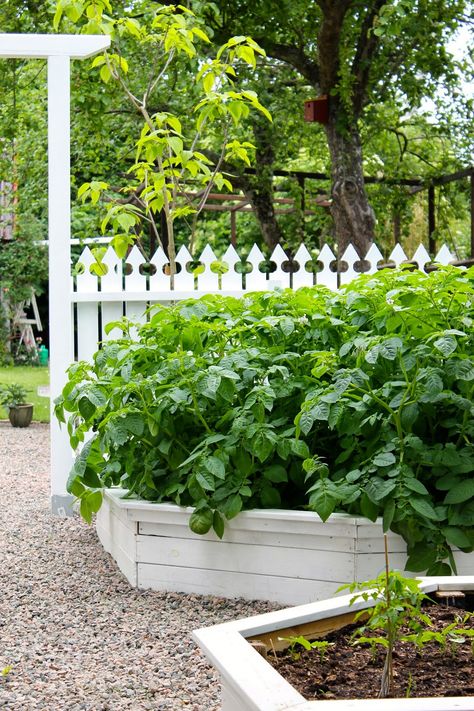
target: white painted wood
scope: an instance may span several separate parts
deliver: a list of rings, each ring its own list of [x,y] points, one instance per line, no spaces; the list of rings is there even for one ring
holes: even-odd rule
[[[238,597],[265,600],[281,604],[306,603],[310,601],[334,594],[342,582],[325,582],[303,578],[298,578],[296,585],[294,579],[284,577],[204,569],[137,563],[137,587],[141,589],[149,589],[161,591],[183,592],[190,594],[211,595],[231,598]]]
[[[137,586],[136,540],[136,524],[128,520],[122,511],[115,506],[113,501],[105,500],[96,517],[96,528],[98,536],[104,548],[116,561],[119,568],[133,587]]]
[[[298,263],[299,268],[292,276],[292,288],[297,289],[301,287],[310,286],[314,285],[314,277],[313,273],[306,270],[305,266],[312,258],[310,253],[304,244],[300,244],[294,256],[294,261]]]
[[[123,284],[123,262],[117,255],[114,249],[109,246],[102,260],[107,269],[107,273],[102,276],[100,280],[101,290],[100,296],[101,308],[101,340],[105,341],[120,337],[122,333],[120,329],[114,328],[107,334],[105,329],[106,325],[114,321],[120,320],[124,314],[124,305],[122,300]],[[105,293],[111,295],[111,301],[104,300]]]
[[[331,263],[335,261],[336,257],[333,252],[327,244],[325,244],[322,249],[317,260],[323,264],[323,269],[316,274],[316,283],[319,285],[323,285],[333,290],[336,290],[338,285],[337,280],[337,273],[331,271],[330,267]]]
[[[208,243],[199,257],[199,261],[204,265],[204,272],[198,275],[197,279],[198,283],[198,292],[203,293],[214,293],[219,291],[219,275],[211,270],[211,266],[218,258]]]
[[[123,290],[123,264],[121,259],[117,255],[113,247],[109,247],[106,252],[101,262],[107,267],[107,272],[101,278],[101,292],[117,294],[122,294]]]
[[[98,327],[98,301],[93,302],[79,303],[77,306],[77,354],[78,360],[90,360],[96,351],[99,338]],[[91,271],[91,266],[98,264],[88,246],[83,251],[79,258],[78,263],[82,268],[76,277],[76,292],[81,293],[94,294],[98,299],[98,276]]]
[[[253,545],[257,542],[264,546],[287,547],[300,550],[318,550],[325,552],[355,553],[357,542],[351,535],[335,537],[331,529],[332,520],[321,525],[326,527],[319,535],[299,533],[299,528],[287,532],[250,529],[234,529],[230,524],[226,527],[225,542]],[[188,525],[181,525],[170,523],[152,523],[139,521],[138,534],[148,537],[168,536],[174,539],[179,539],[181,545],[186,545],[186,541],[195,537],[194,533],[190,530]],[[202,537],[205,540],[218,541],[217,535],[211,532]]]
[[[425,271],[425,265],[431,262],[431,258],[424,246],[420,244],[416,250],[413,256],[413,261],[417,262],[418,270]]]
[[[434,262],[440,264],[444,265],[448,265],[452,261],[454,260],[454,256],[451,253],[446,244],[443,244],[434,259]]]
[[[290,288],[290,272],[284,272],[282,267],[283,263],[288,262],[288,256],[279,244],[274,249],[269,260],[277,266],[275,272],[270,273],[270,277],[269,281],[271,282],[273,288],[279,287],[280,288]]]
[[[241,263],[241,259],[233,245],[229,245],[222,258],[222,261],[227,264],[228,270],[222,277],[221,282],[222,290],[233,290],[242,292],[242,284],[243,286],[242,274],[237,273],[235,270],[236,265]]]
[[[77,331],[77,359],[90,361],[97,350],[100,337],[99,333],[98,312],[98,303],[81,303],[77,305],[77,315],[76,319]]]
[[[9,58],[46,58],[60,56],[76,59],[83,59],[94,55],[110,47],[110,37],[106,36],[86,35],[63,35],[41,34],[20,34],[6,33],[0,35],[0,57]]]
[[[128,268],[125,272],[125,292],[132,291],[138,291],[147,292],[147,279],[146,275],[140,273],[140,267],[146,263],[146,260],[136,244],[131,250],[126,259],[126,264]],[[131,269],[130,273],[126,272]]]
[[[408,259],[400,244],[398,242],[391,253],[389,257],[389,261],[394,262],[397,268],[402,264],[408,260]]]
[[[97,261],[94,257],[89,247],[85,247],[76,264],[82,268],[76,276],[76,290],[80,293],[93,293],[97,294],[98,290],[98,279],[97,274],[95,274],[91,271],[91,267],[97,264]]]
[[[61,429],[54,413],[54,401],[60,394],[66,382],[66,369],[74,361],[71,292],[70,261],[70,140],[70,61],[68,56],[50,56],[48,62],[48,210],[49,256],[49,327],[50,331],[51,455],[51,485],[52,509],[61,514],[65,498],[67,477],[72,464],[73,457],[66,428]],[[0,56],[9,56],[8,48],[12,49],[11,36],[0,35]],[[17,51],[27,48],[27,42],[35,43],[34,39],[23,37],[19,45],[13,44]],[[61,503],[56,507],[55,500]]]
[[[378,269],[378,264],[383,261],[383,256],[376,244],[372,244],[368,251],[366,255],[365,260],[369,262],[370,266],[367,273],[369,274],[373,274],[377,273]]]
[[[194,631],[193,636],[207,657],[220,673],[224,689],[222,711],[334,711],[380,711],[381,699],[332,701],[306,701],[250,644],[246,643],[246,638],[269,632],[284,635],[286,630],[305,623],[333,617],[373,605],[374,601],[365,602],[360,600],[351,605],[352,594],[340,597],[238,620]],[[382,708],[391,711],[474,711],[474,697],[418,698],[383,699]],[[474,576],[453,578],[422,578],[420,586],[425,592],[432,592],[447,585],[452,585],[451,589],[474,590]]]
[[[374,579],[385,570],[385,558],[384,553],[377,553],[373,554],[363,553],[359,553],[355,555],[355,563],[354,580],[360,581]],[[402,552],[397,552],[390,550],[389,560],[391,569],[404,571],[404,575],[408,577],[416,577],[416,574],[412,574],[404,570],[407,557],[406,550]]]
[[[129,557],[124,561],[124,549],[130,557],[132,550],[137,569],[137,586],[155,589],[269,600],[285,604],[301,603],[335,594],[341,584],[376,577],[384,568],[384,553],[381,519],[374,523],[364,519],[342,514],[333,514],[325,523],[313,512],[301,511],[269,510],[244,511],[227,523],[222,542],[213,532],[198,537],[187,527],[192,508],[181,508],[173,504],[159,504],[123,498],[123,490],[113,489],[106,492],[105,497],[115,516],[127,526],[128,544],[120,537],[117,550],[110,550],[121,569],[131,565]],[[406,545],[399,536],[390,533],[388,539],[392,566],[403,569],[406,559]],[[474,568],[474,555],[454,551],[457,564]],[[106,530],[111,521],[99,513],[100,535],[106,540],[112,538]]]
[[[193,261],[192,256],[187,248],[183,245],[179,250],[176,256],[176,263],[181,266],[181,271],[174,276],[174,291],[189,291],[195,293],[194,274],[187,271],[187,267],[188,263]]]
[[[170,281],[168,276],[164,274],[163,270],[164,266],[168,264],[168,258],[161,246],[160,246],[150,260],[150,264],[156,268],[156,272],[150,276],[150,290],[158,292],[169,291],[170,285]]]
[[[246,274],[246,291],[255,291],[264,290],[268,289],[267,284],[266,275],[260,271],[259,266],[261,262],[265,261],[265,256],[257,245],[254,243],[249,253],[246,261],[252,265],[252,271]]]
[[[105,328],[107,324],[121,319],[123,315],[123,303],[115,301],[110,302],[106,301],[101,301],[101,308],[102,319],[101,338],[102,341],[113,340],[122,336],[122,331],[118,328],[113,328],[107,335]]]
[[[65,371],[73,359],[73,340],[70,259],[70,58],[86,58],[110,46],[110,38],[93,36],[40,35],[0,34],[0,58],[43,58],[48,60],[48,207],[49,279],[50,371],[51,409],[54,409],[54,400],[60,393],[66,381]],[[72,459],[72,451],[69,444],[66,429],[61,430],[56,419],[52,414],[51,421],[51,497],[53,511],[61,515],[67,514],[71,498],[66,492],[66,482]]]
[[[316,578],[324,582],[341,582],[354,577],[354,556],[348,553],[302,549],[281,546],[231,543],[226,540],[218,541],[205,540],[198,536],[184,540],[172,538],[141,536],[137,537],[137,562],[188,568],[199,568],[207,572],[214,570],[290,578],[299,578],[305,569],[307,578]]]
[[[143,324],[147,322],[146,312],[148,305],[146,300],[129,302],[127,299],[127,292],[141,292],[144,297],[147,293],[147,279],[146,275],[140,273],[140,268],[147,262],[137,245],[135,245],[130,252],[126,259],[126,265],[124,283],[125,314],[128,319],[138,324]],[[131,338],[138,339],[138,330],[133,326],[130,330]],[[126,273],[131,269],[130,274]]]
[[[151,302],[161,303],[174,302],[186,299],[196,298],[200,295],[194,290],[182,290],[176,291],[172,290],[157,292],[158,291],[140,292],[127,292],[126,298],[126,302],[143,301],[144,297]],[[83,294],[75,292],[71,295],[71,301],[75,303],[91,301],[97,301],[97,296],[94,294]],[[100,302],[115,302],[119,300],[123,302],[123,296],[118,296],[117,294],[108,292],[100,292]],[[243,296],[245,292],[239,291],[235,291],[223,290],[218,293],[223,296],[230,296],[236,298]]]
[[[340,272],[340,283],[341,285],[349,283],[358,277],[358,273],[355,271],[354,266],[356,262],[360,261],[360,258],[354,247],[350,243],[341,257],[341,261],[346,263],[347,267],[347,271]]]

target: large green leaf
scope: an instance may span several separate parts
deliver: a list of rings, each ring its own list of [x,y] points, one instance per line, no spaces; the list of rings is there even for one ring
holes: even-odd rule
[[[472,548],[472,544],[470,538],[465,534],[461,528],[452,526],[449,526],[442,529],[442,533],[443,533],[448,543],[461,549],[468,549]]]
[[[423,517],[428,519],[437,521],[439,517],[437,513],[433,507],[430,503],[428,499],[419,497],[412,497],[409,499],[409,503],[412,508]]]
[[[204,459],[203,463],[207,470],[214,476],[220,479],[225,479],[225,466],[222,460],[215,456],[209,456]]]
[[[459,504],[468,501],[474,497],[474,479],[470,478],[459,482],[452,487],[444,499],[444,503],[451,504]]]
[[[456,339],[452,336],[444,336],[434,341],[433,345],[444,357],[448,357],[455,351],[457,347],[457,343]]]
[[[372,502],[377,504],[392,492],[396,487],[396,481],[391,479],[385,480],[373,475],[365,487],[365,492]]]
[[[424,543],[419,543],[410,550],[405,569],[412,572],[421,572],[425,571],[433,565],[437,558],[437,551]]]
[[[316,494],[311,496],[310,501],[310,508],[318,514],[323,521],[326,521],[333,512],[338,502],[339,501],[325,490],[321,490]]]
[[[214,518],[213,511],[209,508],[203,508],[195,511],[191,514],[189,522],[189,526],[193,532],[202,535],[206,534],[211,528],[213,524]]]
[[[275,483],[288,482],[288,475],[286,469],[280,465],[276,464],[269,467],[265,467],[263,472],[264,477],[270,481]]]
[[[395,455],[391,452],[381,452],[375,456],[372,462],[375,466],[383,468],[393,465],[396,461]]]

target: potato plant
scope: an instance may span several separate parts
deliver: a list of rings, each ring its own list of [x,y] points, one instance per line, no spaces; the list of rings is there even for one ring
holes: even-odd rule
[[[222,537],[226,520],[249,508],[308,508],[325,520],[335,510],[371,518],[383,516],[384,528],[400,533],[408,543],[408,570],[445,574],[454,568],[452,545],[469,552],[474,546],[474,407],[472,401],[474,386],[474,271],[449,268],[430,273],[387,271],[361,278],[336,294],[321,287],[250,294],[241,299],[211,295],[166,307],[154,306],[148,323],[138,328],[138,337],[132,338],[127,320],[108,325],[121,328],[124,337],[104,343],[91,363],[74,363],[69,370],[69,381],[55,407],[58,418],[67,422],[72,445],[80,450],[69,480],[69,491],[81,500],[81,511],[88,520],[101,504],[103,487],[122,486],[130,495],[157,502],[170,501],[195,508],[189,525],[198,534],[212,528]]]

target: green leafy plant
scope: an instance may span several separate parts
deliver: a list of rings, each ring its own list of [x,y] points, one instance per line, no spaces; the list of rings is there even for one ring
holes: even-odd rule
[[[431,626],[431,619],[421,610],[422,602],[430,598],[419,589],[420,581],[404,577],[399,572],[387,570],[374,580],[342,586],[339,590],[348,589],[352,592],[356,590],[361,591],[351,599],[351,604],[360,599],[376,601],[374,605],[358,612],[355,617],[356,621],[364,616],[364,624],[354,632],[355,644],[368,644],[374,652],[379,646],[385,648],[386,654],[379,695],[380,699],[392,694],[393,684],[393,653],[397,643],[410,640],[410,635],[406,633],[407,628],[417,634],[421,633],[427,626]],[[367,636],[366,631],[378,633]]]
[[[125,320],[107,325],[121,329],[123,337],[103,344],[91,363],[79,362],[69,368],[69,381],[56,405],[56,415],[67,424],[73,448],[81,448],[69,480],[69,491],[81,500],[81,510],[88,519],[100,505],[102,487],[121,486],[131,496],[192,506],[191,528],[199,534],[212,528],[222,537],[226,521],[246,508],[310,508],[325,521],[336,510],[383,521],[384,529],[397,531],[408,542],[408,570],[447,575],[454,566],[452,546],[468,552],[474,548],[474,487],[471,474],[474,457],[474,328],[474,271],[450,268],[431,273],[386,271],[361,278],[336,294],[322,287],[250,294],[241,299],[211,295],[165,307],[153,307],[148,324],[137,327]]]
[[[54,21],[55,30],[64,19],[83,32],[110,35],[112,47],[92,60],[92,69],[97,71],[103,84],[114,84],[142,122],[135,146],[134,164],[127,170],[127,184],[118,188],[103,180],[92,180],[79,187],[78,197],[95,205],[103,198],[107,207],[101,223],[102,232],[113,231],[112,244],[120,256],[124,256],[137,237],[151,230],[160,245],[165,247],[168,257],[172,289],[176,270],[175,221],[193,216],[193,225],[213,188],[232,190],[228,171],[223,173],[223,164],[242,163],[249,166],[254,145],[233,135],[254,110],[271,120],[269,112],[259,101],[255,92],[238,86],[237,74],[240,69],[255,68],[257,58],[266,54],[250,36],[234,36],[218,48],[214,58],[199,55],[199,47],[211,44],[202,22],[187,6],[171,4],[141,4],[139,13],[133,5],[124,8],[107,0],[57,0]],[[159,106],[168,108],[165,95],[176,91],[168,85],[170,76],[184,67],[195,74],[191,95],[198,89],[194,104],[176,114]],[[161,243],[160,213],[166,222],[167,244]],[[147,72],[136,61],[137,53],[146,55]],[[216,156],[209,157],[210,142],[220,145]]]
[[[300,658],[301,654],[298,650],[299,646],[308,651],[313,650],[318,650],[319,654],[319,658],[321,663],[325,660],[328,649],[335,644],[324,640],[317,640],[311,641],[301,634],[300,636],[288,637],[290,638],[283,637],[278,639],[289,642],[288,651],[292,659],[297,660]]]
[[[374,580],[342,586],[339,590],[348,589],[352,592],[359,591],[351,600],[352,605],[356,600],[375,601],[374,605],[358,612],[355,617],[355,622],[363,617],[363,624],[353,633],[354,644],[368,644],[373,652],[380,647],[384,649],[386,654],[379,695],[381,699],[391,695],[393,690],[393,658],[397,645],[403,642],[415,644],[421,651],[429,642],[439,644],[443,650],[465,642],[469,638],[474,638],[474,630],[466,625],[474,615],[470,612],[439,630],[430,629],[433,625],[431,618],[423,611],[422,604],[431,599],[420,590],[420,581],[405,577],[397,571],[387,570]],[[411,680],[406,694],[411,694]]]
[[[4,678],[8,676],[12,670],[14,668],[10,665],[9,665],[5,667],[3,667],[0,671],[0,676]]]
[[[22,405],[27,404],[27,400],[28,390],[22,385],[18,383],[12,383],[10,384],[0,384],[0,404],[10,408],[13,408]]]
[[[416,633],[410,634],[405,637],[406,641],[413,642],[421,651],[429,642],[434,642],[440,646],[443,650],[448,650],[451,654],[455,655],[458,645],[463,644],[466,640],[470,638],[474,640],[474,629],[467,628],[467,623],[473,618],[474,614],[468,612],[463,617],[457,616],[454,622],[447,625],[440,630],[423,629]]]

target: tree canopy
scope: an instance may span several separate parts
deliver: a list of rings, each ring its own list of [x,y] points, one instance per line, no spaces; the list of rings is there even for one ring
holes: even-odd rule
[[[196,73],[231,36],[251,37],[266,50],[266,57],[257,54],[255,67],[241,60],[232,79],[234,92],[258,90],[261,103],[269,109],[274,122],[255,112],[250,123],[234,127],[236,140],[255,144],[255,155],[248,154],[256,173],[249,175],[233,161],[221,165],[221,174],[246,195],[255,210],[264,241],[271,246],[279,242],[293,250],[303,235],[302,224],[306,222],[306,237],[316,246],[329,239],[343,248],[351,240],[363,254],[375,235],[378,242],[392,239],[393,222],[401,223],[401,234],[417,221],[422,202],[407,191],[384,182],[372,187],[364,184],[363,173],[382,178],[417,177],[429,184],[433,177],[470,164],[473,145],[473,101],[463,93],[462,79],[472,77],[472,61],[453,54],[452,41],[460,27],[469,28],[472,6],[468,0],[447,2],[420,0],[301,2],[257,2],[221,0],[214,3],[191,0],[187,5],[197,14],[197,26],[210,37],[212,43],[201,42],[198,57],[177,59],[160,78],[160,89],[150,95],[149,112],[179,115],[183,132],[187,134],[204,85],[195,82]],[[82,183],[103,183],[121,190],[130,178],[127,172],[134,163],[136,143],[144,116],[112,80],[104,82],[103,65],[91,70],[88,62],[73,64],[72,165],[74,196]],[[24,229],[38,236],[46,227],[45,158],[45,68],[37,63],[2,62],[0,68],[4,99],[0,113],[0,134],[3,138],[2,177],[12,172],[12,137],[14,133],[19,189],[18,213],[25,215]],[[85,0],[62,0],[56,5],[67,19],[60,31],[107,31],[112,18],[140,26],[161,6],[153,0],[139,0],[91,3]],[[151,45],[129,32],[122,32],[114,53],[128,61],[127,80],[131,94],[142,97],[152,63]],[[7,31],[52,31],[52,7],[23,0],[12,0],[0,9],[1,28]],[[281,178],[275,188],[274,169],[329,172],[331,181],[318,186],[331,200],[331,207],[303,218],[301,185],[295,180]],[[450,224],[454,244],[464,250],[455,233],[467,206],[467,185],[440,188],[436,203],[441,225]],[[96,206],[76,203],[73,209],[73,236],[93,236],[97,232]],[[319,94],[329,95],[329,121],[326,125],[304,123],[302,102]],[[223,133],[216,127],[207,134],[202,153],[211,160],[222,153]],[[273,202],[276,188],[295,197],[295,213],[276,215]],[[194,235],[210,237],[209,228],[199,229],[191,216],[180,216],[174,222],[178,241],[186,241],[186,221],[194,228]],[[224,242],[228,223],[213,216],[207,223]],[[238,218],[252,240],[257,235],[249,217],[242,214]],[[159,219],[156,227],[160,237],[165,227]],[[314,196],[318,187],[306,188]]]

